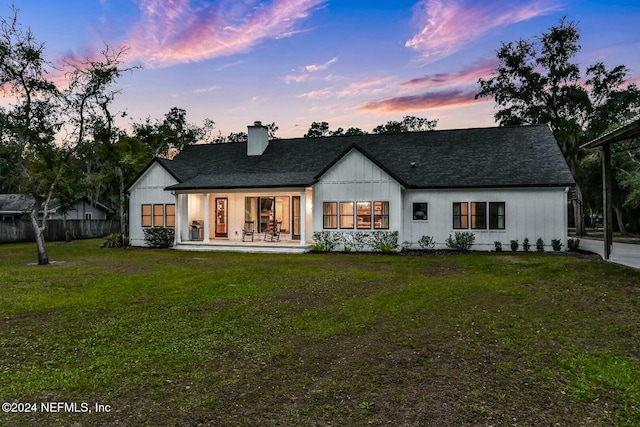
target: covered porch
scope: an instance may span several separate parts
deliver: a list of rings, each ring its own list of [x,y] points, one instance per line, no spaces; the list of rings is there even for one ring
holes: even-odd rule
[[[175,191],[176,207],[176,228],[174,248],[184,250],[259,252],[282,252],[295,253],[307,251],[312,239],[312,188],[270,188],[268,189],[216,189],[179,191]]]

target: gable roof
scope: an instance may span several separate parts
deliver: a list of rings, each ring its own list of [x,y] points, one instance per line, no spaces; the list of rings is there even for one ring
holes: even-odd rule
[[[30,212],[31,209],[34,203],[34,197],[22,194],[0,194],[0,213],[7,214],[21,214]],[[113,210],[98,202],[90,202],[87,196],[82,196],[81,200],[101,209],[108,213],[113,213]],[[60,203],[58,199],[52,199],[49,204],[49,213],[56,213],[60,206]],[[42,208],[40,212],[41,214],[43,212]]]
[[[551,130],[545,124],[519,127],[497,127],[390,134],[272,140],[261,156],[246,156],[247,143],[188,145],[172,161],[156,159],[180,182],[167,188],[173,190],[256,188],[285,187],[304,187],[314,185],[329,168],[354,148],[358,150],[406,188],[468,188],[569,186],[575,183]]]

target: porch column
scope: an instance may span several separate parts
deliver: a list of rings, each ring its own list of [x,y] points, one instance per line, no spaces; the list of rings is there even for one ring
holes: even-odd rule
[[[174,247],[181,243],[181,235],[180,231],[181,217],[181,199],[180,194],[174,193],[175,201],[175,217],[174,222],[175,220],[174,227]]]
[[[209,224],[210,221],[209,216],[209,193],[203,193],[204,212],[203,237],[203,243],[207,244],[210,243],[210,239]]]
[[[300,194],[300,245],[305,247],[306,243],[306,221],[307,217],[306,206],[306,191],[302,191]]]
[[[189,240],[188,235],[188,220],[189,216],[188,211],[188,195],[184,194],[176,194],[177,202],[178,202],[176,207],[177,211],[176,226],[176,232],[178,236],[178,241],[182,242],[186,240]]]

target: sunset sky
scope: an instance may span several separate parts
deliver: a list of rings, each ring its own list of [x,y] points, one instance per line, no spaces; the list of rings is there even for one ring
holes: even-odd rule
[[[496,66],[495,52],[503,42],[531,39],[559,23],[563,16],[578,23],[583,48],[577,60],[583,68],[601,60],[609,68],[622,64],[629,67],[631,80],[640,83],[640,36],[637,31],[640,14],[640,1],[561,1],[539,0],[522,1],[366,0],[264,0],[81,0],[34,1],[16,0],[20,22],[46,44],[46,56],[52,59],[93,57],[105,44],[128,48],[126,65],[140,65],[144,68],[125,75],[119,83],[123,91],[114,108],[129,115],[119,123],[124,127],[133,121],[160,118],[173,106],[186,109],[188,121],[200,126],[205,118],[213,120],[222,135],[243,131],[256,120],[279,125],[278,137],[302,137],[313,121],[327,121],[332,129],[356,126],[370,132],[375,126],[410,115],[439,120],[438,129],[493,126],[494,104],[492,100],[473,100],[479,77],[489,77]],[[1,1],[2,16],[10,15],[9,2]]]

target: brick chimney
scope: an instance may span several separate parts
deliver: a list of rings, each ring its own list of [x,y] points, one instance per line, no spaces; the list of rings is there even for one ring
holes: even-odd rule
[[[263,154],[267,147],[269,143],[268,136],[268,131],[267,127],[263,126],[260,121],[255,121],[253,126],[249,125],[248,130],[247,155],[250,156],[258,156]]]

